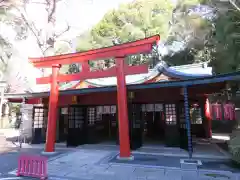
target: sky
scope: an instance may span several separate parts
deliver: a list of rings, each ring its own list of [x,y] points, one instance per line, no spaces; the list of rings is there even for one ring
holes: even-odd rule
[[[61,34],[66,28],[68,24],[70,26],[70,30],[62,35],[59,40],[72,40],[79,35],[85,31],[89,29],[102,19],[105,13],[114,8],[116,8],[122,3],[128,3],[134,0],[62,0],[58,2],[56,10],[56,17],[55,30],[56,34]],[[44,4],[45,0],[31,0],[26,9],[27,13],[27,17],[35,24],[36,29],[46,29],[46,22],[47,16]],[[28,38],[28,44],[31,44],[29,48],[26,50],[29,57],[34,57],[42,55],[38,48],[36,44],[36,40],[34,36]],[[70,47],[75,51],[76,47]]]
[[[116,8],[122,3],[129,3],[135,0],[62,0],[58,2],[56,12],[56,18],[55,31],[58,35],[65,30],[68,24],[70,26],[70,30],[62,35],[60,39],[69,40],[73,40],[77,36],[89,29],[102,19],[105,13],[114,8]],[[34,4],[29,6],[28,11],[31,15],[33,17],[32,20],[37,23],[39,27],[38,29],[44,28],[45,29],[47,17],[44,17],[45,11],[45,6],[40,7],[39,3]],[[167,53],[166,47],[161,46],[159,49],[163,55]],[[182,45],[174,44],[173,49],[179,50]],[[46,0],[33,0],[34,2],[43,2]],[[72,48],[74,52],[76,50],[74,43],[73,42]],[[207,8],[198,8],[200,12]],[[179,0],[172,0],[174,4]],[[35,51],[32,51],[32,54],[35,54]],[[195,9],[192,11],[196,11]]]
[[[116,8],[122,3],[128,3],[134,0],[67,0],[69,1],[64,1],[60,2],[57,8],[57,28],[60,29],[64,29],[65,26],[66,28],[66,20],[71,27],[71,31],[66,34],[65,34],[64,38],[73,38],[80,33],[90,28],[99,21],[101,20],[105,13],[111,9]]]
[[[101,20],[105,13],[111,9],[116,8],[122,3],[128,3],[135,0],[61,0],[57,6],[56,27],[56,31],[60,32],[64,30],[68,24],[71,28],[62,38],[66,39],[71,40],[80,34],[93,26],[99,21]],[[22,74],[21,77],[27,76],[29,81],[33,82],[35,88],[35,79],[41,72],[30,71],[28,60],[24,63],[27,64],[24,66],[23,60],[27,60],[28,57],[38,57],[42,55],[37,46],[35,37],[33,36],[28,38],[28,40],[24,42],[15,43],[16,50],[21,53],[21,57],[15,58],[19,61],[19,65],[15,67],[22,67],[10,72],[25,72],[25,74]],[[40,7],[40,4],[46,0],[31,0],[37,3],[28,5],[27,10],[32,21],[35,22],[37,29],[46,28],[46,21],[45,6]],[[166,48],[163,43],[158,49],[164,54],[168,53]],[[174,49],[178,49],[182,45],[175,44]],[[6,28],[6,34],[10,33],[14,34]],[[17,75],[16,74],[12,74],[13,78]],[[177,2],[177,0],[173,0],[173,2]],[[12,35],[8,37],[15,37]]]

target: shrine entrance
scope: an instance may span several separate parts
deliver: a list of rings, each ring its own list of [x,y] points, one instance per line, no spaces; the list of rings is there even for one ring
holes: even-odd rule
[[[164,139],[165,129],[165,124],[163,104],[142,104],[141,107],[141,112],[143,124],[143,134],[144,144],[163,143],[165,138]]]
[[[81,145],[86,143],[86,136],[87,132],[86,125],[87,125],[86,118],[86,107],[80,106],[70,106],[68,109],[68,117],[67,136],[67,146],[76,146]]]
[[[135,104],[129,103],[128,106],[129,124],[130,129],[129,133],[130,139],[130,148],[133,150],[135,150],[141,147],[143,143],[143,123],[141,117],[141,104]]]
[[[89,120],[88,127],[88,143],[105,143],[118,144],[118,127],[117,122],[116,105],[107,105],[105,106],[101,106],[89,107],[88,116],[88,122]]]
[[[119,144],[118,135],[117,117],[116,110],[116,105],[101,106],[75,105],[71,105],[71,106],[60,108],[59,125],[59,140],[66,143],[67,146],[77,146],[85,144],[110,143],[113,144]]]
[[[152,37],[147,38],[133,42],[121,44],[115,46],[92,50],[84,52],[69,54],[54,56],[50,57],[30,58],[30,63],[31,61],[36,68],[52,68],[52,76],[37,78],[37,84],[51,84],[49,104],[49,111],[48,118],[46,147],[45,148],[46,152],[55,152],[55,141],[56,137],[55,135],[56,129],[57,113],[59,90],[58,83],[71,81],[91,79],[110,77],[117,77],[117,100],[118,108],[119,132],[120,154],[120,158],[130,158],[131,154],[130,152],[129,133],[129,125],[127,105],[127,93],[125,76],[128,75],[139,74],[148,72],[148,66],[146,65],[130,66],[124,62],[127,56],[141,53],[151,53],[153,45],[158,44],[161,36],[157,35]],[[71,108],[68,119],[68,136],[70,144],[68,145],[76,145],[85,141],[83,137],[86,135],[86,120],[82,119],[83,114],[86,113],[86,109],[81,107],[76,108]],[[108,59],[113,57],[115,60],[115,66],[105,70],[93,71],[91,70],[89,61],[95,61],[101,59]],[[59,74],[59,70],[63,64],[72,64],[75,63],[81,63],[82,67],[81,72],[74,74],[65,74],[63,75]],[[104,121],[104,129],[111,124],[109,121]],[[80,136],[84,136],[77,140],[71,138],[75,136]]]

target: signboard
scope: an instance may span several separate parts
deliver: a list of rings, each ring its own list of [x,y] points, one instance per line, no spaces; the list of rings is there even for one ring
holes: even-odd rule
[[[31,104],[22,104],[20,110],[21,113],[28,111],[32,111],[33,107],[33,105]]]

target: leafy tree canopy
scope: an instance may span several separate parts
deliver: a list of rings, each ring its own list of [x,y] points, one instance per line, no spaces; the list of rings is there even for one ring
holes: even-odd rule
[[[78,51],[83,51],[108,46],[112,46],[114,39],[121,43],[137,40],[157,34],[160,34],[162,43],[166,45],[172,45],[175,41],[180,42],[184,48],[186,43],[190,48],[190,44],[194,44],[194,47],[199,46],[203,47],[202,44],[204,43],[205,37],[208,33],[207,27],[209,27],[208,20],[195,13],[192,14],[188,13],[189,10],[200,3],[200,0],[181,0],[178,4],[174,4],[172,0],[136,0],[135,2],[120,5],[119,9],[114,9],[108,12],[98,24],[94,26],[90,32],[87,32],[79,37],[78,47]],[[127,57],[131,64],[140,64],[146,62],[152,63],[152,62],[156,63],[156,48],[153,55],[138,55]],[[190,61],[191,54],[187,59],[187,61],[183,60],[176,61],[176,63],[171,62],[172,56],[176,52],[170,52],[170,55],[165,57],[165,60],[174,65],[184,64]],[[195,61],[193,58],[191,62]]]
[[[172,11],[174,7],[170,0],[138,0],[128,4],[122,4],[118,9],[114,9],[108,12],[98,24],[94,26],[91,32],[79,38],[78,50],[81,51],[90,49],[94,48],[98,48],[113,45],[113,39],[118,39],[122,43],[135,40],[140,39],[151,36],[156,34],[160,34],[162,39],[166,39],[167,32],[169,28],[169,22],[171,18]]]
[[[214,4],[216,8],[217,13],[216,14],[216,18],[213,23],[214,27],[212,34],[210,45],[211,45],[211,66],[213,66],[214,72],[218,74],[223,73],[227,73],[231,72],[238,71],[240,67],[240,55],[239,51],[240,47],[240,10],[239,10],[228,2],[224,2],[220,3],[219,2]]]
[[[185,49],[176,53],[166,56],[165,59],[170,59],[171,64],[175,64],[179,65],[182,63],[205,62],[209,62],[209,65],[213,67],[213,72],[217,74],[233,72],[239,70],[240,62],[239,46],[240,46],[240,7],[237,1],[227,1],[207,0],[202,3],[203,7],[207,8],[204,13],[205,14],[201,13],[201,17],[208,17],[209,21],[201,22],[206,24],[202,26],[204,28],[196,28],[200,33],[195,36],[190,36],[192,40],[188,41],[185,40]],[[174,39],[179,38],[178,34],[182,34],[187,32],[185,28],[180,28],[175,32],[180,32],[172,34]],[[180,25],[184,25],[181,22]],[[189,22],[188,20],[184,22]],[[202,36],[200,34],[203,33]]]

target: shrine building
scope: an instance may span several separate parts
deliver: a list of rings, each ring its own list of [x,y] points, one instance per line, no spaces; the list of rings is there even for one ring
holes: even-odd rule
[[[192,138],[211,138],[211,119],[218,118],[224,113],[224,119],[235,120],[234,111],[234,106],[230,103],[226,101],[226,106],[217,108],[217,104],[211,107],[208,100],[208,96],[214,93],[218,93],[226,90],[227,83],[239,80],[240,76],[239,72],[214,76],[211,72],[211,68],[207,67],[203,64],[197,64],[174,67],[169,67],[166,63],[161,61],[152,69],[148,69],[148,65],[130,66],[124,63],[124,58],[132,54],[145,53],[150,53],[154,44],[158,43],[160,39],[158,35],[138,41],[118,45],[111,47],[70,54],[39,58],[30,58],[30,62],[37,68],[52,67],[52,75],[48,77],[38,78],[36,83],[43,84],[51,83],[51,91],[19,94],[6,94],[6,98],[11,102],[23,102],[31,107],[28,110],[32,115],[25,124],[31,132],[32,143],[46,143],[46,152],[54,152],[54,142],[66,142],[67,147],[94,143],[109,142],[120,145],[120,158],[130,158],[132,150],[138,149],[146,143],[159,143],[174,147],[180,147],[188,151],[191,158],[193,150]],[[115,58],[116,62],[116,66],[106,70],[98,71],[91,71],[89,65],[88,61],[93,60],[103,59],[106,58]],[[72,63],[78,63],[82,65],[82,72],[75,74],[63,75],[57,73],[62,64],[70,64]],[[58,86],[58,82],[68,82],[64,85]]]

